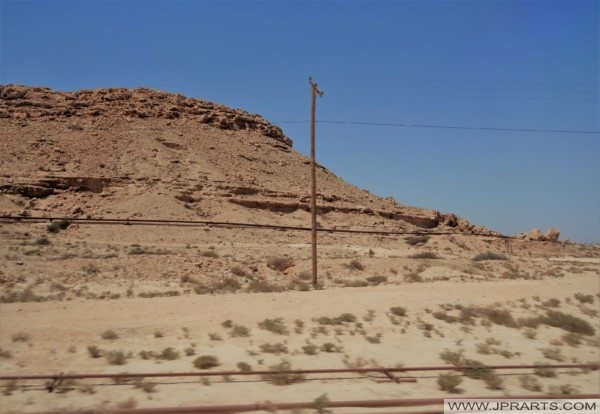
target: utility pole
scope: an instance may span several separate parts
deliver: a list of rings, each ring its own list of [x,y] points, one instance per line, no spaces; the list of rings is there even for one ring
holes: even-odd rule
[[[323,92],[318,89],[317,84],[312,81],[312,77],[308,77],[311,88],[311,127],[310,131],[311,147],[311,203],[310,207],[311,213],[311,236],[312,270],[312,283],[315,288],[317,285],[317,221],[316,184],[316,171],[315,148],[315,118],[316,96],[323,97]]]

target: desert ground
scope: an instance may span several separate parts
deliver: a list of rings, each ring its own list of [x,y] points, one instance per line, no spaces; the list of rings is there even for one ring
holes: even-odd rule
[[[57,233],[48,233],[45,224],[3,224],[0,231],[5,237],[1,247],[7,274],[18,268],[21,278],[3,285],[3,302],[0,306],[0,339],[2,375],[81,373],[119,373],[268,370],[289,362],[288,369],[443,366],[476,361],[486,365],[540,364],[539,369],[495,371],[486,379],[468,378],[455,371],[396,373],[401,377],[416,378],[416,383],[393,383],[381,372],[307,375],[305,380],[279,386],[262,377],[149,378],[125,381],[98,378],[63,382],[53,393],[47,392],[41,379],[3,383],[2,412],[196,406],[227,404],[311,402],[325,395],[331,401],[440,397],[596,393],[600,387],[598,371],[582,369],[545,369],[547,364],[599,362],[598,306],[599,266],[598,248],[591,246],[555,246],[555,255],[545,257],[518,247],[532,242],[511,241],[513,254],[505,251],[505,241],[468,236],[431,237],[414,245],[414,236],[387,238],[364,235],[320,235],[319,290],[310,286],[310,246],[307,233],[269,231],[269,241],[255,229],[238,229],[75,225]],[[448,373],[462,380],[451,391],[440,389],[439,377]],[[540,317],[550,313],[577,318],[558,327]],[[193,364],[201,356],[215,357],[218,364],[204,371]],[[203,277],[208,268],[220,275],[216,280]],[[482,248],[491,259],[473,260]],[[275,258],[289,267],[277,271]],[[370,412],[362,408],[336,412]]]

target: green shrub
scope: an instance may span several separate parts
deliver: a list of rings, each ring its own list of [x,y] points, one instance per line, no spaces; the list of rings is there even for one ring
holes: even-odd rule
[[[196,368],[201,369],[209,369],[220,365],[219,359],[215,356],[209,355],[204,355],[197,357],[193,362],[193,364]]]

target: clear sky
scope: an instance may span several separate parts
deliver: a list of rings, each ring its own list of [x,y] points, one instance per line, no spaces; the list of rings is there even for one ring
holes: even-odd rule
[[[62,90],[143,86],[210,100],[259,114],[283,128],[299,152],[309,154],[310,89],[307,79],[311,74],[325,95],[317,101],[317,120],[406,125],[466,127],[470,129],[327,123],[317,123],[317,161],[345,180],[382,197],[392,196],[401,203],[449,212],[508,235],[537,228],[558,227],[562,239],[600,244],[600,137],[599,133],[547,132],[538,130],[599,131],[599,1],[590,1],[66,1],[0,1],[0,82],[42,86]],[[505,128],[511,131],[475,128]]]

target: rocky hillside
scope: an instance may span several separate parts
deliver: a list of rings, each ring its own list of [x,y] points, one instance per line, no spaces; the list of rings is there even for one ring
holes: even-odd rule
[[[6,85],[0,87],[0,212],[4,215],[109,218],[196,219],[307,226],[309,222],[309,160],[292,149],[292,140],[284,135],[283,131],[259,116],[205,101],[143,88],[131,90],[118,88],[62,92],[40,87]],[[328,228],[375,229],[398,231],[447,231],[466,234],[495,234],[487,229],[470,225],[467,221],[452,214],[405,206],[390,199],[383,199],[344,182],[321,165],[318,170],[319,225]]]

